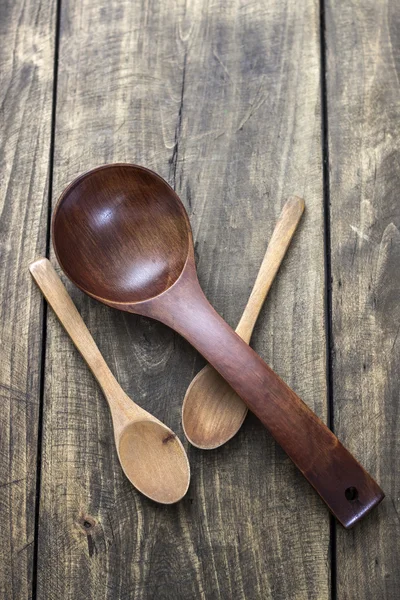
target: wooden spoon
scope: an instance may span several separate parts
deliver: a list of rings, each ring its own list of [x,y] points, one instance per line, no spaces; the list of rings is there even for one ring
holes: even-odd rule
[[[247,413],[247,406],[215,369],[210,365],[206,365],[195,377],[188,388],[184,400],[182,410],[182,422],[185,434],[189,441],[195,446],[202,449],[214,449],[224,444],[235,435],[240,428]],[[273,233],[248,302],[235,332],[249,345],[253,330],[263,304],[300,220],[304,210],[304,200],[294,196],[286,201]]]
[[[30,272],[77,348],[87,363],[102,389],[110,407],[114,430],[114,434],[118,455],[123,471],[132,484],[144,495],[159,503],[170,504],[177,502],[186,494],[190,479],[190,468],[186,453],[180,441],[168,427],[132,401],[124,392],[112,374],[62,282],[49,261],[44,257],[29,265]]]
[[[176,193],[160,176],[144,168],[134,165],[104,165],[79,177],[63,193],[54,212],[52,224],[53,242],[59,262],[70,279],[86,293],[110,306],[154,318],[168,325],[185,337],[226,380],[267,428],[345,527],[351,527],[383,499],[384,494],[378,485],[319,418],[309,408],[223,320],[210,305],[202,291],[196,274],[192,236],[188,216]]]

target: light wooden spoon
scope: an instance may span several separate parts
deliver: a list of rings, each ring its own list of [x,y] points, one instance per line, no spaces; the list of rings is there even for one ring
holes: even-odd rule
[[[49,261],[42,257],[29,266],[31,274],[89,367],[102,389],[110,407],[114,429],[114,436],[120,463],[125,474],[132,484],[144,495],[159,503],[170,504],[177,502],[186,494],[190,479],[190,468],[186,453],[180,441],[168,427],[132,401],[124,392],[112,374],[62,282]]]
[[[208,364],[198,373],[191,383],[185,395],[182,410],[182,421],[185,434],[189,441],[195,446],[202,449],[213,449],[222,445],[234,436],[240,428],[247,413],[247,406],[215,369]],[[246,307],[235,332],[249,345],[253,330],[263,304],[287,250],[304,210],[304,201],[300,198],[294,196],[287,199],[273,233],[255,283]]]

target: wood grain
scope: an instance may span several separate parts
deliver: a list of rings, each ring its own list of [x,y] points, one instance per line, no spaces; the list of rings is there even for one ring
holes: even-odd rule
[[[400,165],[398,143],[400,131],[399,76],[400,25],[398,8],[395,2],[367,2],[356,4],[329,0],[326,13],[329,150],[332,251],[332,304],[334,355],[334,430],[379,481],[388,496],[369,521],[350,534],[337,531],[337,574],[338,598],[394,599],[398,597],[400,586],[399,558],[400,554],[400,470],[399,373],[400,351],[398,336],[400,321],[399,301],[400,217],[399,193]]]
[[[1,115],[0,122],[1,172],[0,223],[0,453],[0,598],[31,598],[35,523],[37,446],[42,338],[42,304],[39,293],[33,289],[27,266],[37,253],[44,253],[46,246],[49,162],[54,54],[55,3],[51,0],[42,2],[16,0],[15,2],[2,2],[0,6],[0,25],[2,44],[0,64],[0,93]]]
[[[322,418],[326,418],[322,188],[320,122],[319,20],[317,3],[243,3],[232,1],[211,6],[204,2],[99,2],[77,0],[62,4],[54,183],[55,198],[75,175],[104,162],[138,162],[165,176],[184,200],[193,225],[200,282],[214,305],[230,324],[238,323],[272,230],[286,197],[294,193],[305,198],[308,210],[276,286],[271,293],[271,310],[261,315],[253,337],[255,347]],[[239,435],[221,450],[206,454],[190,448],[193,481],[186,499],[176,506],[159,508],[141,499],[120,475],[110,435],[111,425],[104,402],[54,318],[49,314],[44,431],[43,478],[39,535],[39,592],[41,597],[66,598],[267,598],[329,598],[329,522],[324,506],[253,416],[248,419]],[[107,361],[126,391],[180,434],[179,422],[182,398],[190,380],[203,363],[184,341],[161,325],[102,307],[68,286]]]

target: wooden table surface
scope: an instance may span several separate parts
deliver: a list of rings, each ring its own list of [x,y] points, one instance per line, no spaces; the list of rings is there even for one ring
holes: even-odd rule
[[[2,57],[0,90],[2,109],[0,327],[0,599],[140,599],[380,600],[400,597],[400,423],[399,396],[400,345],[400,130],[400,14],[396,0],[362,1],[228,0],[219,3],[199,0],[4,0],[1,4]],[[28,263],[46,253],[56,265],[50,239],[49,220],[54,203],[66,184],[83,171],[100,164],[119,161],[145,164],[166,178],[182,198],[192,222],[200,281],[210,301],[233,327],[238,322],[283,203],[291,193],[304,197],[307,210],[258,322],[251,345],[333,429],[387,493],[384,502],[354,530],[345,531],[331,519],[324,505],[253,415],[248,417],[238,436],[218,450],[205,452],[186,445],[192,469],[192,481],[186,498],[175,506],[159,506],[139,495],[123,475],[116,457],[108,408],[91,374],[30,278]],[[129,395],[168,424],[183,438],[180,407],[186,388],[204,361],[189,345],[170,330],[150,320],[114,311],[89,299],[67,281],[67,287],[113,372]]]

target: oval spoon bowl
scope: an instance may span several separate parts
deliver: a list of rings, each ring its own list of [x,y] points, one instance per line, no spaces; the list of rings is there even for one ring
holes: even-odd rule
[[[139,420],[126,425],[120,434],[118,452],[121,465],[128,479],[133,482],[136,488],[152,500],[166,504],[176,503],[184,497],[188,489],[189,483],[188,473],[189,469],[189,464],[186,453],[181,442],[173,432],[161,423],[147,420]]]

